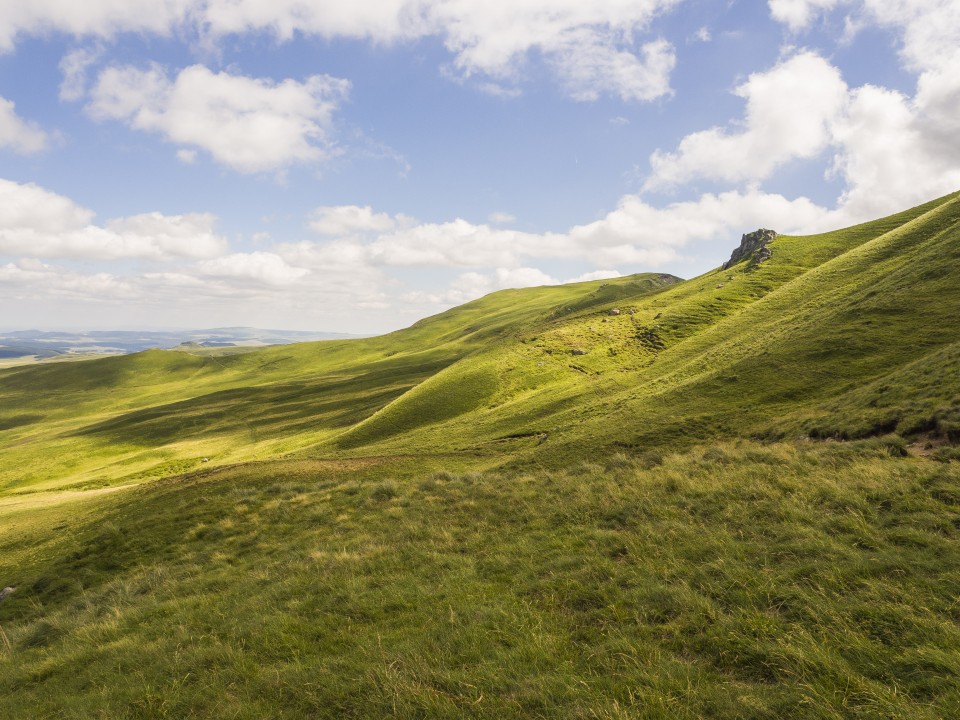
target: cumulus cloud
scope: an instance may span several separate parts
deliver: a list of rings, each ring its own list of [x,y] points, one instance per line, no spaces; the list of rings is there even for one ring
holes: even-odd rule
[[[769,6],[772,18],[787,25],[791,30],[798,31],[810,25],[818,14],[832,9],[842,4],[848,0],[769,0]]]
[[[531,56],[538,55],[555,69],[562,84],[574,98],[591,99],[604,92],[630,100],[650,100],[669,93],[669,75],[674,63],[672,48],[663,40],[651,40],[638,46],[636,36],[647,31],[652,19],[679,4],[681,0],[524,0],[368,0],[352,3],[330,0],[305,3],[300,0],[88,0],[81,4],[67,0],[35,0],[29,3],[0,4],[0,50],[11,50],[18,36],[56,31],[83,37],[109,38],[126,31],[167,35],[182,27],[216,39],[232,35],[268,31],[283,41],[298,34],[365,39],[385,43],[438,37],[452,55],[452,66],[463,78],[481,74],[487,78],[480,86],[514,92],[498,81],[516,79]]]
[[[372,262],[395,266],[439,266],[482,267],[515,265],[523,255],[551,255],[563,251],[563,237],[496,229],[486,225],[477,225],[459,218],[446,223],[425,223],[397,232],[381,235],[366,248]]]
[[[834,218],[830,212],[805,198],[790,200],[780,195],[753,189],[705,195],[695,201],[677,202],[658,209],[634,194],[621,199],[616,209],[595,222],[575,226],[563,233],[531,233],[474,224],[462,219],[441,223],[424,223],[367,237],[340,238],[327,242],[304,242],[276,245],[275,252],[292,266],[351,273],[358,268],[392,268],[413,267],[460,268],[474,270],[497,268],[497,280],[483,281],[490,287],[512,287],[559,282],[554,278],[531,271],[531,262],[547,260],[567,260],[605,269],[590,271],[575,280],[618,276],[615,266],[629,264],[652,269],[681,259],[681,250],[692,242],[716,240],[730,241],[747,229],[769,224],[784,232],[823,230]],[[460,277],[476,280],[475,274],[467,273]]]
[[[770,15],[796,33],[808,28],[822,15],[841,7],[851,14],[848,19],[854,28],[872,24],[898,31],[902,40],[901,53],[912,69],[919,71],[942,67],[954,59],[960,48],[960,5],[950,0],[769,0]]]
[[[140,32],[166,35],[185,20],[190,12],[201,5],[200,0],[91,0],[80,3],[74,0],[30,0],[30,2],[0,2],[0,51],[12,49],[18,36],[42,34],[55,31],[81,36],[110,37],[123,32]]]
[[[111,220],[103,227],[93,223],[94,213],[69,199],[33,184],[21,184],[0,178],[0,255],[111,260],[127,258],[136,259],[163,260],[180,257],[195,258],[211,257],[223,252],[227,246],[226,240],[214,233],[215,217],[208,214],[194,214],[169,216],[158,213],[150,213]]]
[[[648,100],[669,93],[668,76],[673,64],[672,49],[662,41],[651,41],[636,51],[634,36],[645,30],[654,17],[678,4],[676,0],[603,0],[587,3],[576,0],[531,0],[524,2],[465,0],[429,0],[423,4],[425,24],[421,32],[440,35],[454,56],[454,65],[466,75],[477,73],[503,78],[514,76],[532,50],[546,58],[573,97],[592,100],[599,92],[615,94],[630,100]]]
[[[894,31],[900,39],[900,53],[907,68],[917,74],[917,89],[912,97],[889,89],[868,85],[851,89],[841,109],[827,120],[834,156],[832,169],[842,177],[846,187],[839,204],[840,218],[849,223],[881,215],[896,207],[907,207],[960,187],[960,148],[954,139],[960,135],[960,115],[955,111],[960,104],[960,4],[947,0],[770,0],[771,15],[798,33],[811,25],[821,14],[840,7],[856,16],[852,26],[876,25]]]
[[[768,0],[772,18],[798,33],[808,28],[818,17],[835,9],[844,8],[848,13],[847,26],[855,31],[870,24],[893,30],[899,34],[901,41],[901,54],[910,69],[919,72],[942,69],[957,62],[957,57],[960,52],[960,5],[950,0],[817,0]]]
[[[392,216],[386,213],[375,213],[370,206],[322,206],[315,209],[311,214],[309,221],[309,228],[322,236],[345,236],[375,232],[385,232],[398,227],[408,226],[413,223],[413,219],[403,214]]]
[[[98,302],[112,302],[135,299],[138,294],[133,284],[126,280],[105,272],[86,274],[55,267],[32,260],[0,264],[0,297],[19,300],[59,298],[70,300],[94,300]]]
[[[783,196],[752,188],[745,191],[732,191],[716,194],[704,194],[697,200],[672,203],[662,208],[652,206],[636,195],[624,196],[616,209],[600,220],[572,228],[568,234],[571,243],[596,262],[607,265],[634,264],[655,268],[678,259],[681,248],[695,241],[727,240],[738,237],[743,228],[771,226],[785,233],[809,232],[825,228],[831,221],[830,213],[806,198],[788,199]]]
[[[397,227],[396,219],[367,207],[351,213],[321,212],[320,216],[341,221],[338,233],[326,240],[273,244],[253,252],[230,252],[226,242],[214,233],[215,218],[208,214],[168,216],[150,212],[95,224],[93,212],[43,188],[0,180],[0,255],[86,259],[164,261],[165,267],[137,274],[125,266],[117,273],[100,272],[87,275],[36,260],[21,260],[0,265],[0,296],[17,299],[69,297],[94,302],[121,298],[162,313],[186,312],[185,308],[217,308],[226,313],[250,312],[269,306],[272,312],[295,312],[297,317],[337,317],[341,323],[353,313],[379,313],[385,307],[392,308],[390,324],[415,319],[424,303],[441,306],[464,302],[494,290],[616,277],[624,264],[652,269],[680,258],[684,247],[695,241],[718,241],[730,247],[744,230],[765,224],[786,232],[818,229],[831,224],[832,214],[805,199],[791,200],[755,189],[717,194],[656,209],[637,196],[625,196],[614,210],[595,222],[575,226],[562,233],[527,233],[457,220]],[[419,267],[460,269],[458,277],[444,290],[405,293],[399,269]],[[537,266],[553,260],[580,263],[585,272],[565,280]],[[369,321],[382,329],[384,319]]]
[[[47,134],[35,123],[27,121],[19,117],[15,110],[15,104],[7,99],[0,97],[0,149],[6,148],[22,154],[29,154],[41,151],[47,148],[49,141]]]
[[[830,139],[830,123],[837,117],[847,98],[847,86],[838,70],[814,52],[803,52],[787,59],[768,71],[753,74],[735,90],[735,94],[745,99],[747,104],[741,131],[735,132],[716,127],[683,137],[675,153],[654,152],[650,160],[652,172],[644,186],[645,190],[674,186],[698,178],[735,182],[766,179],[778,167],[790,160],[815,157],[826,148]]]
[[[236,253],[204,261],[199,266],[201,273],[215,277],[231,278],[243,280],[251,280],[268,285],[286,286],[296,282],[309,274],[309,270],[292,266],[275,253],[258,251],[251,253]]]
[[[93,118],[120,120],[139,130],[157,133],[173,143],[207,151],[220,163],[244,173],[278,170],[297,162],[317,162],[333,153],[332,127],[333,115],[350,90],[348,81],[324,75],[311,76],[302,82],[289,79],[280,82],[213,71],[198,65],[182,69],[172,81],[164,68],[155,64],[146,69],[130,67],[110,67],[100,73],[86,109]],[[181,160],[190,161],[191,155],[180,155]]]
[[[194,213],[185,215],[167,216],[156,211],[107,221],[107,230],[132,243],[139,243],[151,249],[150,255],[155,247],[157,257],[209,258],[227,250],[227,241],[213,232],[218,218],[208,213]]]

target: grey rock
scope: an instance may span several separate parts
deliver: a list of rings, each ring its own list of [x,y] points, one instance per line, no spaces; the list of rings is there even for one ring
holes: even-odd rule
[[[16,588],[14,587],[4,587],[0,592],[0,602],[4,601],[10,595],[15,592]]]
[[[617,316],[621,314],[621,310],[618,308],[614,308],[609,311],[609,315],[613,316]]]
[[[778,233],[772,230],[761,228],[754,232],[743,235],[739,247],[734,250],[729,261],[723,265],[723,269],[728,269],[745,260],[750,259],[755,263],[761,263],[769,259],[772,255],[772,250],[768,247],[769,243],[777,237]]]
[[[586,355],[588,351],[578,348],[576,348],[571,350],[571,354],[575,356],[579,356]]]

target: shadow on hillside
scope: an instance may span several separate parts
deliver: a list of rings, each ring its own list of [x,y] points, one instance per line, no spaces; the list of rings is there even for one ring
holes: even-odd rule
[[[354,375],[331,374],[305,379],[300,381],[231,389],[204,395],[187,400],[138,410],[81,429],[71,435],[100,437],[113,442],[153,447],[202,435],[248,433],[251,441],[269,439],[326,428],[346,427],[361,421],[417,384],[450,364],[453,358],[425,361],[419,356],[387,360],[368,367],[368,371]]]

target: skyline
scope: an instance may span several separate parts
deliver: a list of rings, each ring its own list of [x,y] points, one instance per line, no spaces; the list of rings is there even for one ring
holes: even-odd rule
[[[60,0],[24,4],[0,0],[0,295],[0,329],[253,326],[366,334],[389,331],[494,290],[649,271],[691,277],[723,263],[743,233],[764,226],[786,233],[814,233],[888,215],[960,188],[960,4],[949,0],[771,0],[767,3],[664,0],[481,2],[474,0],[373,0],[342,7],[333,2],[183,0],[85,3],[82,8]]]

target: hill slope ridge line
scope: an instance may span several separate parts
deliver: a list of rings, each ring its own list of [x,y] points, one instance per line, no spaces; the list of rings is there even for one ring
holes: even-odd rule
[[[728,357],[750,351],[746,344],[761,337],[764,344],[769,344],[789,328],[782,327],[784,318],[804,310],[819,313],[827,304],[822,293],[814,292],[820,287],[834,296],[840,295],[853,281],[842,282],[851,270],[870,264],[893,251],[915,230],[950,212],[951,228],[960,222],[960,197],[953,198],[902,225],[810,269],[699,333],[683,340],[671,349],[671,360],[679,354],[694,355],[690,362],[670,375],[659,377],[657,383],[675,384],[692,380],[709,370],[709,362],[704,355],[708,349],[712,356],[721,355]],[[745,333],[730,332],[737,326],[748,323],[755,332]],[[947,230],[939,227],[936,235]],[[717,336],[725,339],[716,343]]]

